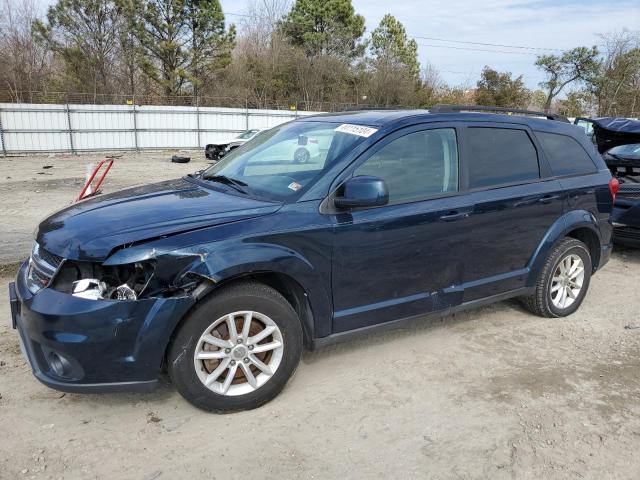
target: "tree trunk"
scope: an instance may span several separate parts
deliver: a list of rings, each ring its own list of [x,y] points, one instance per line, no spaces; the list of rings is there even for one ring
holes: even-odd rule
[[[548,95],[547,96],[544,107],[544,113],[549,113],[551,109],[552,101],[554,97],[553,91],[550,91]]]

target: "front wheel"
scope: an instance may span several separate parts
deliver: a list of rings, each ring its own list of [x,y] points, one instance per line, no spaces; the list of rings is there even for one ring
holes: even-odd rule
[[[294,153],[294,162],[300,164],[304,164],[309,162],[311,157],[310,156],[310,152],[305,148],[301,148],[303,147],[297,149]]]
[[[589,287],[592,270],[592,260],[587,246],[581,241],[571,238],[565,238],[554,248],[542,269],[538,278],[534,294],[524,299],[524,304],[531,312],[543,317],[562,317],[567,316],[575,312],[581,304]]]
[[[274,398],[282,389],[297,367],[302,353],[302,331],[300,322],[294,310],[282,295],[268,286],[255,282],[250,282],[231,286],[209,297],[190,314],[178,332],[171,346],[168,357],[169,373],[177,389],[189,402],[202,409],[221,413],[256,408]]]

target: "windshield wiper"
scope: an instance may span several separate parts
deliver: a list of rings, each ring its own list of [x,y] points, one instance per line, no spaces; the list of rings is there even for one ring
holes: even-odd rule
[[[201,177],[203,180],[207,180],[222,183],[228,185],[241,193],[245,194],[249,193],[247,188],[248,184],[242,181],[229,177],[222,175],[204,175]]]

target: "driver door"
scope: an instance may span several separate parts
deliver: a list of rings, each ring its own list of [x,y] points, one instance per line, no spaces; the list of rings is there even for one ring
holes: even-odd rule
[[[460,283],[467,238],[466,220],[473,206],[458,191],[459,154],[456,128],[435,128],[422,125],[408,128],[392,134],[371,148],[355,166],[351,175],[371,175],[384,179],[389,191],[389,204],[379,207],[345,211],[335,215],[335,223],[332,262],[332,286],[334,306],[333,331],[339,332],[445,309],[460,302],[461,294],[455,289],[445,292],[448,287]]]

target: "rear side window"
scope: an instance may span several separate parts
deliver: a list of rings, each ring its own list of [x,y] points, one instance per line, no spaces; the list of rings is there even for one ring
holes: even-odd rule
[[[540,178],[537,151],[526,131],[514,129],[479,127],[468,127],[467,132],[467,141],[469,148],[469,163],[468,167],[469,179],[469,188],[479,188],[534,180]]]
[[[550,133],[536,132],[536,135],[541,144],[550,165],[553,175],[557,176],[586,174],[596,172],[597,168],[583,147],[573,138],[568,136]]]

